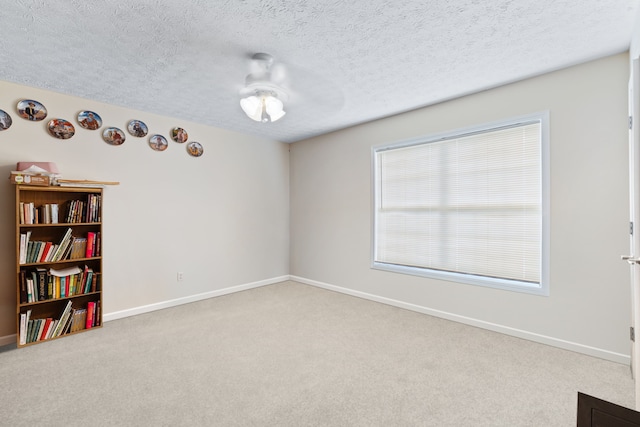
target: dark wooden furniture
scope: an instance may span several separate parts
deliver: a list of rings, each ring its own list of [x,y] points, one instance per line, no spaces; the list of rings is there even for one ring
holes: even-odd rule
[[[578,395],[577,420],[577,427],[629,427],[640,426],[640,412],[635,411],[625,407],[579,392]]]

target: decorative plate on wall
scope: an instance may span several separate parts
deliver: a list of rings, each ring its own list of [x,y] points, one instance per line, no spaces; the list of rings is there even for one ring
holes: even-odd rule
[[[95,130],[99,129],[102,125],[102,120],[100,116],[96,113],[92,111],[82,111],[78,113],[77,120],[78,124],[84,129]]]
[[[179,127],[176,127],[171,130],[171,137],[175,142],[182,143],[186,142],[188,138],[188,134],[183,128]]]
[[[75,133],[75,128],[71,123],[66,120],[62,119],[51,119],[48,124],[48,130],[50,134],[56,138],[61,139],[68,139],[72,137]]]
[[[124,132],[118,128],[114,127],[109,127],[104,130],[102,135],[105,142],[112,145],[122,145],[126,139]]]
[[[12,124],[12,119],[10,115],[4,111],[0,109],[0,131],[8,129]]]
[[[47,110],[42,104],[37,101],[28,99],[19,101],[17,105],[17,110],[19,115],[24,118],[31,121],[40,121],[47,117]]]
[[[128,123],[127,128],[128,132],[135,137],[142,137],[146,136],[148,132],[148,128],[146,124],[143,122],[139,120],[132,120]]]
[[[164,151],[168,147],[168,143],[166,138],[164,136],[157,134],[150,136],[149,140],[149,144],[151,148],[157,151]]]
[[[191,156],[198,157],[202,155],[203,153],[203,148],[201,144],[197,142],[189,142],[186,148],[188,152]]]

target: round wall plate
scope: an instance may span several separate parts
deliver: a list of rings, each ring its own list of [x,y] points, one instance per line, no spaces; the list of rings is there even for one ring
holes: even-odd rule
[[[95,130],[99,129],[102,125],[102,120],[100,116],[96,113],[92,111],[82,111],[78,113],[77,120],[78,123],[82,128],[90,130]]]
[[[196,157],[200,157],[203,153],[203,149],[202,145],[198,142],[191,142],[187,144],[187,152],[192,156]]]
[[[179,143],[183,143],[187,141],[188,137],[188,133],[183,128],[179,127],[176,127],[171,130],[171,136],[172,140]]]
[[[127,129],[130,134],[135,137],[142,137],[146,136],[148,132],[148,128],[146,124],[139,120],[132,120],[127,124]]]
[[[48,130],[51,135],[56,138],[61,139],[68,139],[72,137],[75,133],[75,129],[73,125],[69,121],[62,119],[57,118],[49,121],[48,126]]]
[[[164,136],[157,134],[155,134],[149,137],[149,144],[152,149],[156,151],[164,151],[168,147],[168,143],[166,138]]]
[[[105,142],[111,145],[121,145],[125,142],[126,137],[123,131],[118,128],[114,127],[109,127],[104,130],[102,135]]]
[[[40,102],[33,100],[26,99],[18,102],[17,107],[18,114],[22,117],[28,120],[33,121],[40,121],[47,117],[47,111],[45,107]]]
[[[0,131],[2,131],[8,129],[12,124],[12,119],[10,115],[4,111],[0,109]]]

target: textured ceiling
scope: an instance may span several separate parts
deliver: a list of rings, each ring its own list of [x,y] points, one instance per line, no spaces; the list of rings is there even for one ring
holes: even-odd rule
[[[394,114],[615,53],[627,51],[638,6],[638,0],[587,0],[583,1],[535,0],[347,0],[113,0],[96,2],[84,0],[3,0],[0,10],[0,80],[17,83],[283,141],[291,142]],[[238,94],[250,69],[250,56],[256,52],[268,52],[285,67],[290,100],[286,104],[287,115],[278,122],[263,124],[248,119],[240,108]]]

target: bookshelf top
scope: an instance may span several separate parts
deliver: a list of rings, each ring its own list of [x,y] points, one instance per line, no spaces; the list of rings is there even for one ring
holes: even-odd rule
[[[20,185],[16,185],[16,191],[36,191],[41,192],[46,191],[51,192],[74,193],[101,193],[103,188],[91,187],[79,187],[45,186],[36,186]]]

